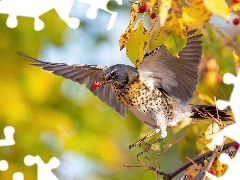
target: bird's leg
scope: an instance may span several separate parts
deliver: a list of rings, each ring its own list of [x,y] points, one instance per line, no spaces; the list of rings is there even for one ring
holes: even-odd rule
[[[151,144],[149,144],[147,148],[136,156],[138,157],[143,154],[147,152],[149,152],[150,149],[153,149],[154,145],[159,142],[163,140],[165,138],[161,137],[155,141]],[[159,154],[160,154],[158,150],[157,152]]]
[[[129,149],[131,149],[136,146],[139,145],[140,147],[142,143],[146,141],[145,140],[151,137],[157,133],[159,131],[153,131],[153,132],[145,136],[135,143],[129,146]]]

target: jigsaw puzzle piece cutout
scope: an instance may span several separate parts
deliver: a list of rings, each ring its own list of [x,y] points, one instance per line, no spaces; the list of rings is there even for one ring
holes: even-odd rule
[[[114,12],[110,11],[107,7],[107,3],[108,5],[109,0],[76,0],[90,5],[90,8],[87,10],[86,15],[89,19],[95,19],[97,15],[97,10],[100,9],[101,9],[111,14],[111,16],[107,29],[108,30],[112,29],[114,23],[117,17],[118,12]],[[114,0],[120,5],[122,5],[122,0]]]
[[[12,126],[8,126],[4,128],[4,131],[5,139],[1,139],[0,142],[0,146],[8,146],[16,144],[15,143],[15,139],[14,141],[13,137],[15,130]]]
[[[17,172],[13,174],[13,180],[24,180],[24,176],[21,172]]]
[[[239,72],[237,77],[229,73],[226,73],[223,78],[224,83],[227,84],[234,84],[234,88],[231,95],[230,100],[229,102],[221,100],[218,100],[217,103],[217,107],[222,110],[226,108],[226,106],[231,106],[231,108],[234,114],[235,118],[240,120],[240,112],[238,106],[238,104],[240,100],[240,94],[239,96],[240,88],[240,74]]]
[[[24,160],[25,165],[30,166],[37,164],[38,168],[38,170],[37,174],[38,180],[58,180],[58,178],[52,173],[52,169],[56,168],[60,165],[60,161],[56,158],[55,157],[51,158],[49,162],[46,165],[39,156],[33,156],[29,155],[25,157]]]
[[[230,106],[233,112],[236,121],[235,123],[228,126],[216,134],[215,135],[213,139],[213,143],[219,146],[222,145],[225,136],[226,136],[240,143],[240,130],[239,132],[240,126],[240,113],[239,108],[240,96],[239,91],[240,93],[240,72],[239,70],[237,77],[229,73],[225,74],[223,79],[224,83],[229,84],[234,84],[234,87],[229,102],[220,100],[217,101],[217,107],[220,109],[224,109],[228,106]],[[227,164],[228,168],[224,175],[220,177],[219,178],[207,172],[206,173],[207,177],[208,177],[213,180],[216,180],[231,179],[234,174],[239,171],[240,155],[240,150],[238,149],[236,154],[234,158],[232,159],[230,158],[228,154],[224,153],[221,154],[219,159],[223,164]]]
[[[44,22],[38,18],[40,16],[52,9],[55,9],[62,20],[63,20],[72,28],[76,28],[78,27],[80,22],[77,18],[73,18],[69,17],[72,6],[74,2],[74,0],[3,0],[1,1],[0,2],[0,13],[4,14],[8,14],[9,16],[6,23],[8,27],[12,28],[16,27],[18,23],[17,16],[21,16],[34,18],[34,29],[37,31],[42,30],[44,27]]]
[[[59,0],[56,2],[55,9],[58,14],[60,18],[66,22],[68,26],[74,29],[78,28],[78,27],[80,23],[79,19],[78,18],[70,17],[69,16],[73,5],[75,0],[60,0],[59,2]]]
[[[220,145],[223,143],[224,137],[225,136],[227,136],[232,139],[240,143],[240,134],[238,133],[240,128],[240,113],[239,108],[240,96],[239,91],[240,93],[240,74],[239,72],[237,77],[229,73],[226,73],[223,78],[224,83],[229,84],[234,84],[234,86],[233,90],[231,94],[230,101],[228,101],[218,100],[216,104],[219,109],[224,109],[228,106],[230,106],[234,115],[236,122],[233,124],[228,126],[214,136],[213,141],[216,145]]]
[[[0,163],[0,171],[6,171],[8,168],[8,162],[5,160],[1,160]]]
[[[211,179],[212,180],[224,180],[233,179],[233,175],[237,173],[235,172],[239,172],[240,153],[239,149],[233,159],[230,158],[228,154],[224,153],[221,154],[219,158],[220,162],[224,164],[227,164],[228,166],[228,168],[224,175],[220,177],[217,177],[207,172],[206,173],[207,177]]]
[[[41,30],[44,26],[44,25],[43,21],[39,19],[39,16],[43,14],[53,8],[52,5],[52,3],[47,3],[47,1],[45,0],[39,1],[41,0],[30,0],[32,1],[26,0],[4,0],[0,1],[0,13],[4,14],[8,14],[9,16],[6,23],[8,27],[13,28],[15,28],[18,24],[17,16],[21,16],[34,18],[34,26],[35,30]]]

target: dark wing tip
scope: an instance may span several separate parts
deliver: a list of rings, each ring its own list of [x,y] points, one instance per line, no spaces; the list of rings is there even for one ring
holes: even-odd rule
[[[36,65],[40,63],[45,63],[47,62],[43,62],[28,55],[21,51],[17,51],[19,52],[15,52],[20,56],[23,57],[27,60],[26,61],[34,62],[35,63],[30,65]]]
[[[16,52],[17,54],[26,59],[26,61],[30,62],[31,63],[30,65],[42,67],[42,68],[47,65],[51,66],[58,65],[68,65],[64,63],[54,63],[41,61],[30,56],[26,54],[21,51],[18,52]]]

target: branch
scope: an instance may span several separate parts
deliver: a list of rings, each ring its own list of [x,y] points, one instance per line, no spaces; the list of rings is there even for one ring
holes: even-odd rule
[[[185,163],[180,167],[174,171],[165,175],[164,178],[164,180],[170,180],[176,176],[184,170],[193,164],[193,162],[197,163],[198,162],[204,158],[205,157],[209,157],[213,155],[214,154],[212,153],[217,153],[215,151],[217,151],[217,152],[221,150],[217,148],[216,149],[214,152],[212,151],[210,151],[206,153],[196,157],[191,160],[194,162],[188,161]],[[227,149],[232,146],[233,146],[235,142],[230,143],[226,144],[225,144],[222,149],[223,150]],[[213,158],[211,158],[211,160],[213,159],[213,161],[215,157]]]

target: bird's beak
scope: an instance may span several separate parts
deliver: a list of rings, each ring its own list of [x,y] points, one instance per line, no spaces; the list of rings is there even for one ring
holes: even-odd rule
[[[105,79],[103,79],[103,80],[99,82],[99,87],[107,83],[108,81]]]

